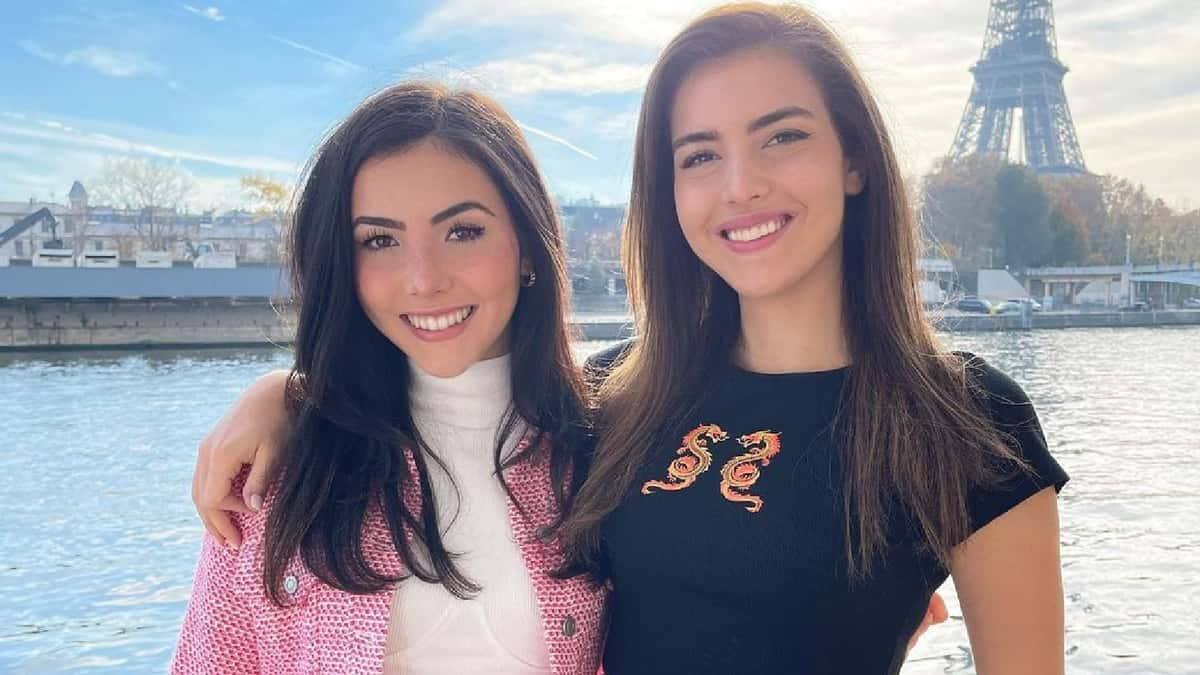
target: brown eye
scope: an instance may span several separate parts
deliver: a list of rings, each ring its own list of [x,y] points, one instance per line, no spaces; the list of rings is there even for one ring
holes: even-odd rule
[[[804,140],[812,136],[808,132],[792,130],[782,131],[772,136],[764,146],[768,146],[786,144]]]
[[[716,159],[715,153],[708,151],[700,151],[689,156],[684,160],[680,167],[682,169],[687,169]]]
[[[368,250],[377,250],[397,245],[397,243],[391,235],[385,234],[375,234],[363,239],[359,245]]]
[[[446,236],[447,241],[453,241],[460,242],[471,241],[479,238],[484,234],[484,229],[482,226],[466,224],[456,224],[449,229]]]

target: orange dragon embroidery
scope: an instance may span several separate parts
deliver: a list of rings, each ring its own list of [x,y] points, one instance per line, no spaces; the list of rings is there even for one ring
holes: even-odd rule
[[[676,452],[679,456],[668,465],[668,477],[667,481],[649,480],[641,488],[641,494],[650,494],[652,489],[656,488],[661,490],[676,491],[689,487],[698,477],[711,466],[712,456],[708,448],[710,443],[715,444],[725,441],[729,435],[717,425],[703,424],[683,436],[681,445]]]
[[[747,503],[746,510],[755,514],[762,509],[763,498],[746,493],[754,485],[761,475],[760,466],[768,466],[771,459],[778,454],[781,448],[780,434],[772,431],[758,431],[738,437],[738,443],[750,451],[730,459],[721,469],[720,493],[729,501],[740,503]]]

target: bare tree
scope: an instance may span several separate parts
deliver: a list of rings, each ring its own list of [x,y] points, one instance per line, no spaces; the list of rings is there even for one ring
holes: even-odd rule
[[[127,210],[132,215],[134,231],[144,247],[151,250],[164,251],[171,250],[177,237],[178,215],[195,186],[189,174],[179,167],[164,163],[156,159],[128,157],[110,157],[104,159],[101,170],[94,183],[96,201]]]

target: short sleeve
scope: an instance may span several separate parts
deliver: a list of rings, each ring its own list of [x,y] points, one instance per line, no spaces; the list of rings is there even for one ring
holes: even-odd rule
[[[1058,493],[1070,478],[1062,467],[1051,455],[1034,406],[1025,392],[1016,382],[978,357],[968,355],[967,367],[979,388],[979,394],[985,401],[993,422],[1008,446],[1028,464],[1029,472],[1015,465],[1000,468],[1002,478],[997,484],[975,487],[969,496],[969,508],[972,532],[976,531],[1043,489],[1053,486]]]

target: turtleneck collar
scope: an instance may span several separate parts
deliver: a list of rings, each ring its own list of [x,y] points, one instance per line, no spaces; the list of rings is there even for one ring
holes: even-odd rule
[[[420,426],[445,426],[466,429],[495,429],[499,427],[512,401],[510,354],[474,363],[459,375],[443,379],[425,372],[410,360],[410,398],[414,420]]]

